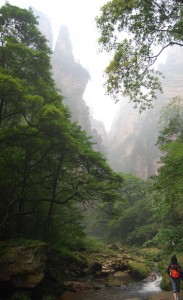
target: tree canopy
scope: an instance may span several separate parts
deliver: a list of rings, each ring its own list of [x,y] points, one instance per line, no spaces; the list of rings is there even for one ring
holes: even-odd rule
[[[140,110],[152,107],[153,99],[157,99],[157,92],[162,90],[160,74],[153,66],[165,49],[174,45],[183,46],[183,2],[178,0],[112,0],[104,5],[101,9],[101,14],[95,19],[100,33],[99,43],[102,49],[113,54],[113,57],[105,71],[106,79],[106,89],[108,94],[113,96],[116,101],[120,100],[121,95],[126,96],[138,106]]]
[[[102,201],[110,201],[118,196],[118,190],[124,179],[112,171],[102,154],[94,150],[91,140],[78,124],[71,121],[70,114],[67,107],[62,104],[63,97],[58,90],[52,77],[50,58],[51,52],[47,45],[47,41],[37,28],[37,21],[31,10],[21,9],[8,3],[0,8],[0,28],[1,32],[0,47],[0,137],[0,166],[1,170],[0,179],[0,234],[4,238],[20,235],[30,238],[51,239],[60,243],[81,245],[81,239],[84,234],[81,215],[80,205]]]

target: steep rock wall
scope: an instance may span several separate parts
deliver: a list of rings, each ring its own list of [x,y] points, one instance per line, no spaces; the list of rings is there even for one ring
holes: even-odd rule
[[[86,131],[88,135],[93,137],[92,140],[94,143],[93,148],[105,154],[106,150],[103,144],[103,138],[101,135],[101,130],[102,126],[100,123],[100,129],[92,125],[96,122],[90,114],[90,109],[86,104],[83,98],[84,93],[89,80],[90,76],[89,72],[79,63],[75,59],[72,52],[72,46],[68,30],[66,26],[62,26],[56,43],[52,59],[53,72],[55,80],[57,85],[61,90],[61,92],[64,98],[63,101],[65,105],[67,105],[71,113],[71,117],[73,121],[78,122],[81,127]],[[105,130],[103,125],[103,134]]]
[[[183,93],[183,88],[182,84],[183,80],[183,65],[182,48],[174,48],[169,50],[166,63],[159,66],[159,70],[166,76],[163,80],[163,84],[164,94],[158,96],[158,100],[154,104],[154,108],[139,114],[137,110],[133,109],[133,105],[126,103],[125,105],[121,105],[120,110],[115,118],[108,136],[108,146],[107,146],[109,155],[108,157],[111,167],[118,171],[127,173],[131,173],[143,179],[146,179],[152,175],[156,174],[158,169],[158,163],[160,156],[160,151],[156,145],[158,136],[158,122],[162,106],[168,103],[170,99],[176,96],[181,96]]]
[[[73,121],[79,122],[79,123],[87,132],[91,132],[90,115],[89,109],[85,103],[83,99],[83,95],[90,76],[88,72],[80,63],[76,62],[72,53],[72,45],[70,39],[68,30],[66,26],[62,26],[59,33],[52,58],[52,62],[54,77],[58,87],[60,88],[64,97],[64,102],[69,108],[71,112]]]

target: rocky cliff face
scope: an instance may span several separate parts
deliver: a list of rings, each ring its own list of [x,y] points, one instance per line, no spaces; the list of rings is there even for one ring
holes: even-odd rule
[[[92,127],[95,131],[96,129],[98,133],[103,141],[106,141],[107,139],[107,135],[104,124],[102,122],[95,119],[92,119],[91,122]]]
[[[96,151],[99,151],[105,155],[106,158],[108,156],[107,143],[106,144],[107,138],[107,133],[105,129],[105,127],[103,123],[97,120],[91,118],[91,125],[93,130],[92,131],[93,138],[93,142],[97,144],[95,145],[94,143],[94,149],[96,149]]]
[[[126,104],[125,106],[121,107],[120,111],[116,119],[113,123],[112,128],[109,134],[108,139],[109,164],[118,172],[131,173],[141,178],[145,179],[156,172],[156,159],[158,156],[158,148],[154,146],[157,139],[157,111],[155,110],[151,111],[141,114],[136,110],[133,109],[132,105]]]
[[[101,137],[100,130],[102,126],[101,124],[100,128],[92,125],[97,122],[91,118],[89,108],[86,104],[83,98],[84,93],[88,82],[90,78],[88,71],[79,63],[75,61],[72,51],[72,45],[70,39],[68,30],[66,26],[62,26],[56,43],[55,48],[52,59],[52,63],[54,76],[57,86],[61,89],[61,92],[64,97],[63,102],[68,106],[71,113],[71,117],[73,121],[78,122],[84,130],[89,134],[87,135],[93,136],[94,148],[98,151],[105,153],[105,149],[103,143],[103,138]],[[103,125],[103,135],[105,135],[105,130]]]
[[[73,121],[78,122],[81,127],[87,132],[89,136],[93,136],[93,141],[95,144],[94,148],[99,151],[104,152],[103,139],[98,131],[99,128],[93,127],[91,123],[96,122],[91,117],[89,108],[84,101],[83,96],[85,89],[90,78],[89,72],[79,63],[75,59],[72,52],[72,45],[67,27],[65,26],[61,26],[52,57],[52,61],[53,74],[55,81],[63,96],[63,101],[66,106],[68,106]],[[48,18],[40,12],[34,10],[35,15],[38,16],[39,28],[46,37],[48,41],[48,45],[52,48],[53,42],[52,32],[51,28],[51,24]]]
[[[177,48],[169,50],[169,51],[166,63],[159,66],[159,70],[165,75],[165,79],[163,81],[164,94],[159,96],[155,104],[153,109],[144,112],[139,114],[137,110],[134,110],[131,104],[121,105],[120,110],[116,116],[108,137],[108,143],[109,163],[115,170],[127,173],[131,173],[143,179],[147,179],[148,177],[157,173],[159,156],[160,158],[160,153],[156,145],[158,134],[158,124],[161,108],[164,105],[173,97],[177,96],[181,96],[183,92],[183,88],[182,84],[183,80],[183,67],[182,48]]]
[[[83,95],[90,76],[88,72],[85,68],[80,65],[80,63],[76,62],[72,53],[72,47],[70,39],[68,30],[66,26],[62,26],[57,40],[52,59],[53,72],[57,85],[61,90],[64,97],[64,102],[69,108],[71,112],[73,121],[79,122],[83,129],[84,129],[88,132],[91,132],[90,115],[89,109],[86,105],[83,99]]]

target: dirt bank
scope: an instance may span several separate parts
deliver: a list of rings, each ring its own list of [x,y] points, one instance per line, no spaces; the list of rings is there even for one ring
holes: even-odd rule
[[[150,300],[172,300],[173,298],[173,293],[169,291],[170,292],[161,292],[151,296],[149,299]],[[181,291],[180,294],[180,296],[179,300],[183,300],[183,291]]]

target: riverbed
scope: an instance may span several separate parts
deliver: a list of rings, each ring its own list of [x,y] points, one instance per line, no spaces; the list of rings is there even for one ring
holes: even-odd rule
[[[157,279],[152,282],[146,282],[142,281],[136,282],[132,282],[126,285],[122,285],[117,287],[113,286],[114,287],[107,287],[103,284],[100,284],[96,285],[94,289],[92,289],[78,293],[67,298],[65,299],[80,300],[115,300],[128,299],[132,299],[136,298],[144,300],[146,299],[150,299],[151,296],[162,292],[161,287],[160,289],[161,276],[157,276]]]
[[[93,299],[100,300],[118,300],[132,298],[148,299],[150,295],[157,293],[162,291],[161,290],[160,285],[161,277],[159,277],[153,282],[146,283],[142,282],[137,282],[128,284],[127,286],[123,285],[119,287],[111,287],[107,288],[101,286],[101,288],[97,290],[90,290],[83,292],[77,300],[95,300]]]

